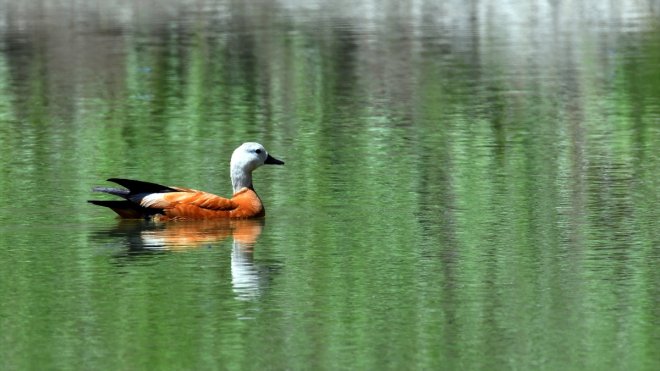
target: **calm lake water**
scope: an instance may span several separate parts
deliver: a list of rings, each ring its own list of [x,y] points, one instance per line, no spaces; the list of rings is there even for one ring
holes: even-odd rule
[[[656,1],[333,1],[35,1],[0,1],[0,370],[350,369],[355,370],[660,370],[660,2]],[[257,169],[254,183],[268,211],[265,220],[171,223],[119,222],[109,210],[87,204],[91,188],[111,177],[128,177],[231,195],[228,166],[232,150],[244,141],[259,141],[286,166]]]

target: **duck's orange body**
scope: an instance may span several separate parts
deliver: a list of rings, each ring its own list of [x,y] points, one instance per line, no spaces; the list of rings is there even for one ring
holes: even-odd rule
[[[94,204],[110,208],[123,218],[151,218],[162,221],[184,219],[216,219],[220,218],[243,219],[261,217],[265,215],[263,204],[252,186],[252,171],[263,164],[285,164],[270,156],[259,143],[244,143],[233,152],[231,163],[231,174],[234,191],[232,198],[225,198],[209,193],[187,188],[163,186],[158,184],[128,179],[112,178],[107,180],[118,184],[126,188],[95,187],[94,191],[106,193],[122,197],[122,201],[88,201]]]
[[[94,204],[111,208],[123,219],[150,218],[160,221],[190,219],[216,219],[220,218],[239,219],[247,219],[265,216],[265,212],[262,202],[254,190],[249,188],[243,188],[234,194],[230,199],[221,197],[210,193],[186,188],[162,186],[152,183],[126,179],[111,178],[109,181],[125,186],[129,189],[97,187],[96,191],[117,195],[125,198],[125,201],[88,201]]]
[[[243,219],[265,216],[265,211],[262,202],[254,190],[245,188],[234,194],[230,200],[210,193],[189,189],[176,188],[181,190],[177,192],[155,194],[145,197],[142,202],[146,206],[163,210],[160,215],[154,217],[160,220],[175,219],[209,219],[220,218]]]

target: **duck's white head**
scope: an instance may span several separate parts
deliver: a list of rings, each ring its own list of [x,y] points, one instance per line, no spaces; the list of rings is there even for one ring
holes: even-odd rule
[[[253,189],[252,180],[252,171],[262,165],[267,164],[282,165],[285,163],[269,155],[265,148],[261,144],[254,142],[246,142],[234,150],[231,157],[230,168],[232,182],[234,193],[245,187]]]

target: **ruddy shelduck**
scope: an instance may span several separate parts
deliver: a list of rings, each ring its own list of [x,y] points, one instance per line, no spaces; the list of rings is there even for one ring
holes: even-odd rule
[[[103,201],[90,199],[90,203],[110,208],[122,218],[129,219],[145,218],[161,221],[183,219],[213,219],[220,218],[243,219],[261,217],[265,215],[265,210],[261,200],[254,190],[252,179],[252,171],[264,164],[282,165],[285,163],[269,155],[261,143],[247,142],[235,149],[231,157],[230,168],[230,174],[233,187],[233,196],[229,199],[205,192],[187,188],[168,186],[142,181],[117,178],[107,179],[126,188],[96,187],[92,191],[106,193],[122,197],[124,200]]]

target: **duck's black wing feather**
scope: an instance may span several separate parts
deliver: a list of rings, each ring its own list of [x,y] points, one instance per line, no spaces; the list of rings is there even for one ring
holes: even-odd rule
[[[121,201],[91,200],[87,201],[93,204],[110,208],[123,218],[146,218],[163,211],[161,209],[153,208],[146,208],[140,205],[140,201],[147,195],[155,193],[160,193],[179,192],[180,190],[154,183],[136,180],[120,178],[111,178],[107,180],[120,185],[126,188],[100,187],[94,187],[92,191],[106,193],[119,196],[125,199]]]
[[[141,194],[159,193],[178,192],[179,190],[166,186],[154,183],[136,180],[127,179],[121,178],[111,178],[107,181],[113,182],[122,186],[126,188],[130,191],[130,195]]]

